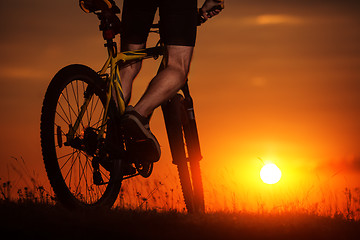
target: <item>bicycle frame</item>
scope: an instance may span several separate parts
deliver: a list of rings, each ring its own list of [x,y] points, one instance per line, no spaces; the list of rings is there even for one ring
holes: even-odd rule
[[[108,52],[108,57],[104,65],[98,73],[101,78],[106,82],[106,101],[104,107],[104,113],[101,122],[102,123],[98,134],[98,139],[103,137],[108,119],[109,108],[111,100],[113,99],[117,108],[120,117],[124,114],[126,105],[121,84],[121,79],[119,69],[123,66],[130,64],[135,61],[140,61],[150,57],[156,59],[159,57],[164,55],[165,51],[164,47],[160,40],[156,46],[139,50],[131,51],[117,52],[117,45],[113,40],[115,36],[111,29],[103,29],[103,34]],[[200,161],[202,158],[199,143],[199,141],[193,106],[193,101],[189,91],[188,85],[186,80],[186,84],[181,89],[184,95],[186,112],[189,117],[188,127],[196,131],[192,131],[185,129],[191,136],[190,140],[193,147],[192,152],[192,158],[186,161]],[[74,126],[69,126],[69,132],[66,134],[68,142],[74,139],[74,135],[77,130],[94,93],[93,91],[92,93],[85,97],[85,101],[81,107],[80,112],[75,122]],[[164,67],[164,57],[160,66],[159,71]],[[154,24],[153,28],[157,29],[160,24]],[[162,107],[163,112],[167,110],[164,104]],[[173,163],[177,164],[178,160],[173,158]],[[110,69],[110,73],[108,74],[108,69]],[[159,31],[151,31],[155,33]]]
[[[107,40],[106,46],[108,50],[108,58],[103,66],[99,72],[98,71],[99,76],[103,78],[106,83],[107,87],[106,98],[106,102],[104,108],[104,112],[102,120],[101,128],[99,131],[98,138],[102,137],[105,131],[106,123],[108,119],[108,112],[111,99],[114,99],[118,110],[119,116],[124,114],[126,105],[122,88],[121,84],[121,80],[119,71],[120,67],[131,63],[135,61],[140,61],[147,58],[152,58],[156,59],[160,56],[164,55],[164,49],[162,45],[133,51],[117,52],[116,43],[111,40]],[[90,101],[94,93],[92,93],[85,97],[85,101],[81,107],[79,114],[75,122],[74,126],[69,126],[69,130],[68,134],[66,134],[68,142],[72,140],[78,128],[87,108]],[[108,69],[110,69],[110,74],[107,74]]]

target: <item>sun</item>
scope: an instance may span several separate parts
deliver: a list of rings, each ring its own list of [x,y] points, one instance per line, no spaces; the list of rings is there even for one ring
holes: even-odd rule
[[[260,172],[260,177],[264,183],[270,184],[274,184],[278,182],[281,178],[281,171],[275,164],[271,163],[270,163],[263,166]]]

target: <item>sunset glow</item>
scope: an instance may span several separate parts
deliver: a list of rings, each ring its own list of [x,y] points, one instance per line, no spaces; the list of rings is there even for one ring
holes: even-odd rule
[[[359,1],[244,1],[228,0],[222,14],[198,28],[197,40],[189,76],[189,85],[193,100],[203,159],[201,163],[207,207],[212,210],[233,209],[245,209],[257,212],[260,205],[264,209],[277,209],[300,205],[305,208],[321,205],[322,210],[330,209],[335,210],[345,206],[344,188],[358,188],[360,180],[360,30]],[[107,54],[99,28],[99,22],[95,15],[85,14],[74,1],[2,1],[0,5],[0,17],[4,25],[0,41],[0,111],[2,115],[0,122],[2,137],[0,141],[0,179],[12,181],[13,196],[22,185],[31,184],[31,180],[24,181],[26,174],[20,174],[14,168],[21,158],[39,183],[51,190],[45,171],[40,146],[40,116],[43,98],[48,84],[57,71],[66,65],[80,63],[89,66],[97,72],[103,65]],[[162,112],[156,109],[150,123],[151,130],[159,141],[162,153],[161,160],[154,165],[154,174],[137,185],[144,187],[141,197],[146,197],[154,191],[152,197],[156,196],[153,206],[165,206],[163,195],[167,193],[174,206],[183,209],[182,196],[176,168],[172,163]],[[142,69],[134,83],[131,104],[136,103],[157,71],[160,62],[149,59],[143,62]],[[275,163],[280,169],[269,170],[259,158]],[[133,204],[138,205],[137,189],[132,189],[129,184],[126,192],[134,191]],[[148,48],[157,43],[158,39],[155,34],[150,34]],[[121,8],[123,0],[115,0]]]

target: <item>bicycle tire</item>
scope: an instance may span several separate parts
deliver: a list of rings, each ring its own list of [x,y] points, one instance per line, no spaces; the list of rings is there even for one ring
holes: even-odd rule
[[[106,96],[105,92],[101,87],[104,82],[97,73],[87,66],[81,65],[70,65],[60,70],[54,77],[49,85],[44,98],[41,115],[40,132],[43,159],[48,178],[58,201],[67,207],[72,208],[77,208],[81,207],[90,208],[111,208],[115,201],[120,190],[122,180],[121,169],[121,160],[113,161],[108,167],[110,170],[101,165],[97,168],[102,178],[107,178],[107,184],[97,185],[89,178],[94,178],[94,157],[90,155],[82,149],[77,149],[72,146],[65,146],[63,141],[69,128],[69,124],[74,124],[75,119],[81,108],[82,95],[86,91],[93,91],[92,97],[84,116],[88,120],[82,120],[76,135],[82,137],[85,142],[85,133],[82,135],[81,131],[86,131],[86,129],[96,129],[99,125]]]
[[[198,160],[193,157],[194,151],[191,150],[194,142],[192,139],[191,133],[197,130],[192,127],[189,120],[184,107],[184,96],[178,94],[165,105],[163,107],[164,116],[166,125],[171,152],[173,158],[173,162],[177,167],[180,182],[186,207],[189,213],[203,213],[205,210],[203,188],[199,158]]]

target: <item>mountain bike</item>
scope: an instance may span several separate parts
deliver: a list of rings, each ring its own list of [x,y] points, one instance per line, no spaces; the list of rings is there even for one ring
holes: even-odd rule
[[[133,139],[124,136],[124,130],[120,123],[126,107],[121,85],[119,69],[136,61],[162,58],[160,69],[164,66],[166,55],[161,39],[154,47],[133,51],[117,52],[117,43],[113,40],[119,32],[120,22],[116,15],[121,12],[112,1],[103,0],[101,5],[88,4],[96,1],[80,1],[81,8],[86,12],[95,14],[100,21],[100,27],[108,54],[107,60],[99,71],[95,71],[89,67],[79,64],[75,64],[64,67],[54,76],[48,87],[44,98],[41,115],[41,144],[44,163],[49,180],[58,201],[69,208],[111,208],[116,200],[123,182],[128,179],[140,176],[146,178],[151,175],[154,163],[139,159],[127,148]],[[193,102],[187,81],[180,92],[161,105],[173,162],[177,167],[185,204],[188,212],[204,212],[205,207],[202,181],[200,167],[201,154],[198,134],[193,106]],[[159,33],[159,24],[153,24],[152,32]]]

